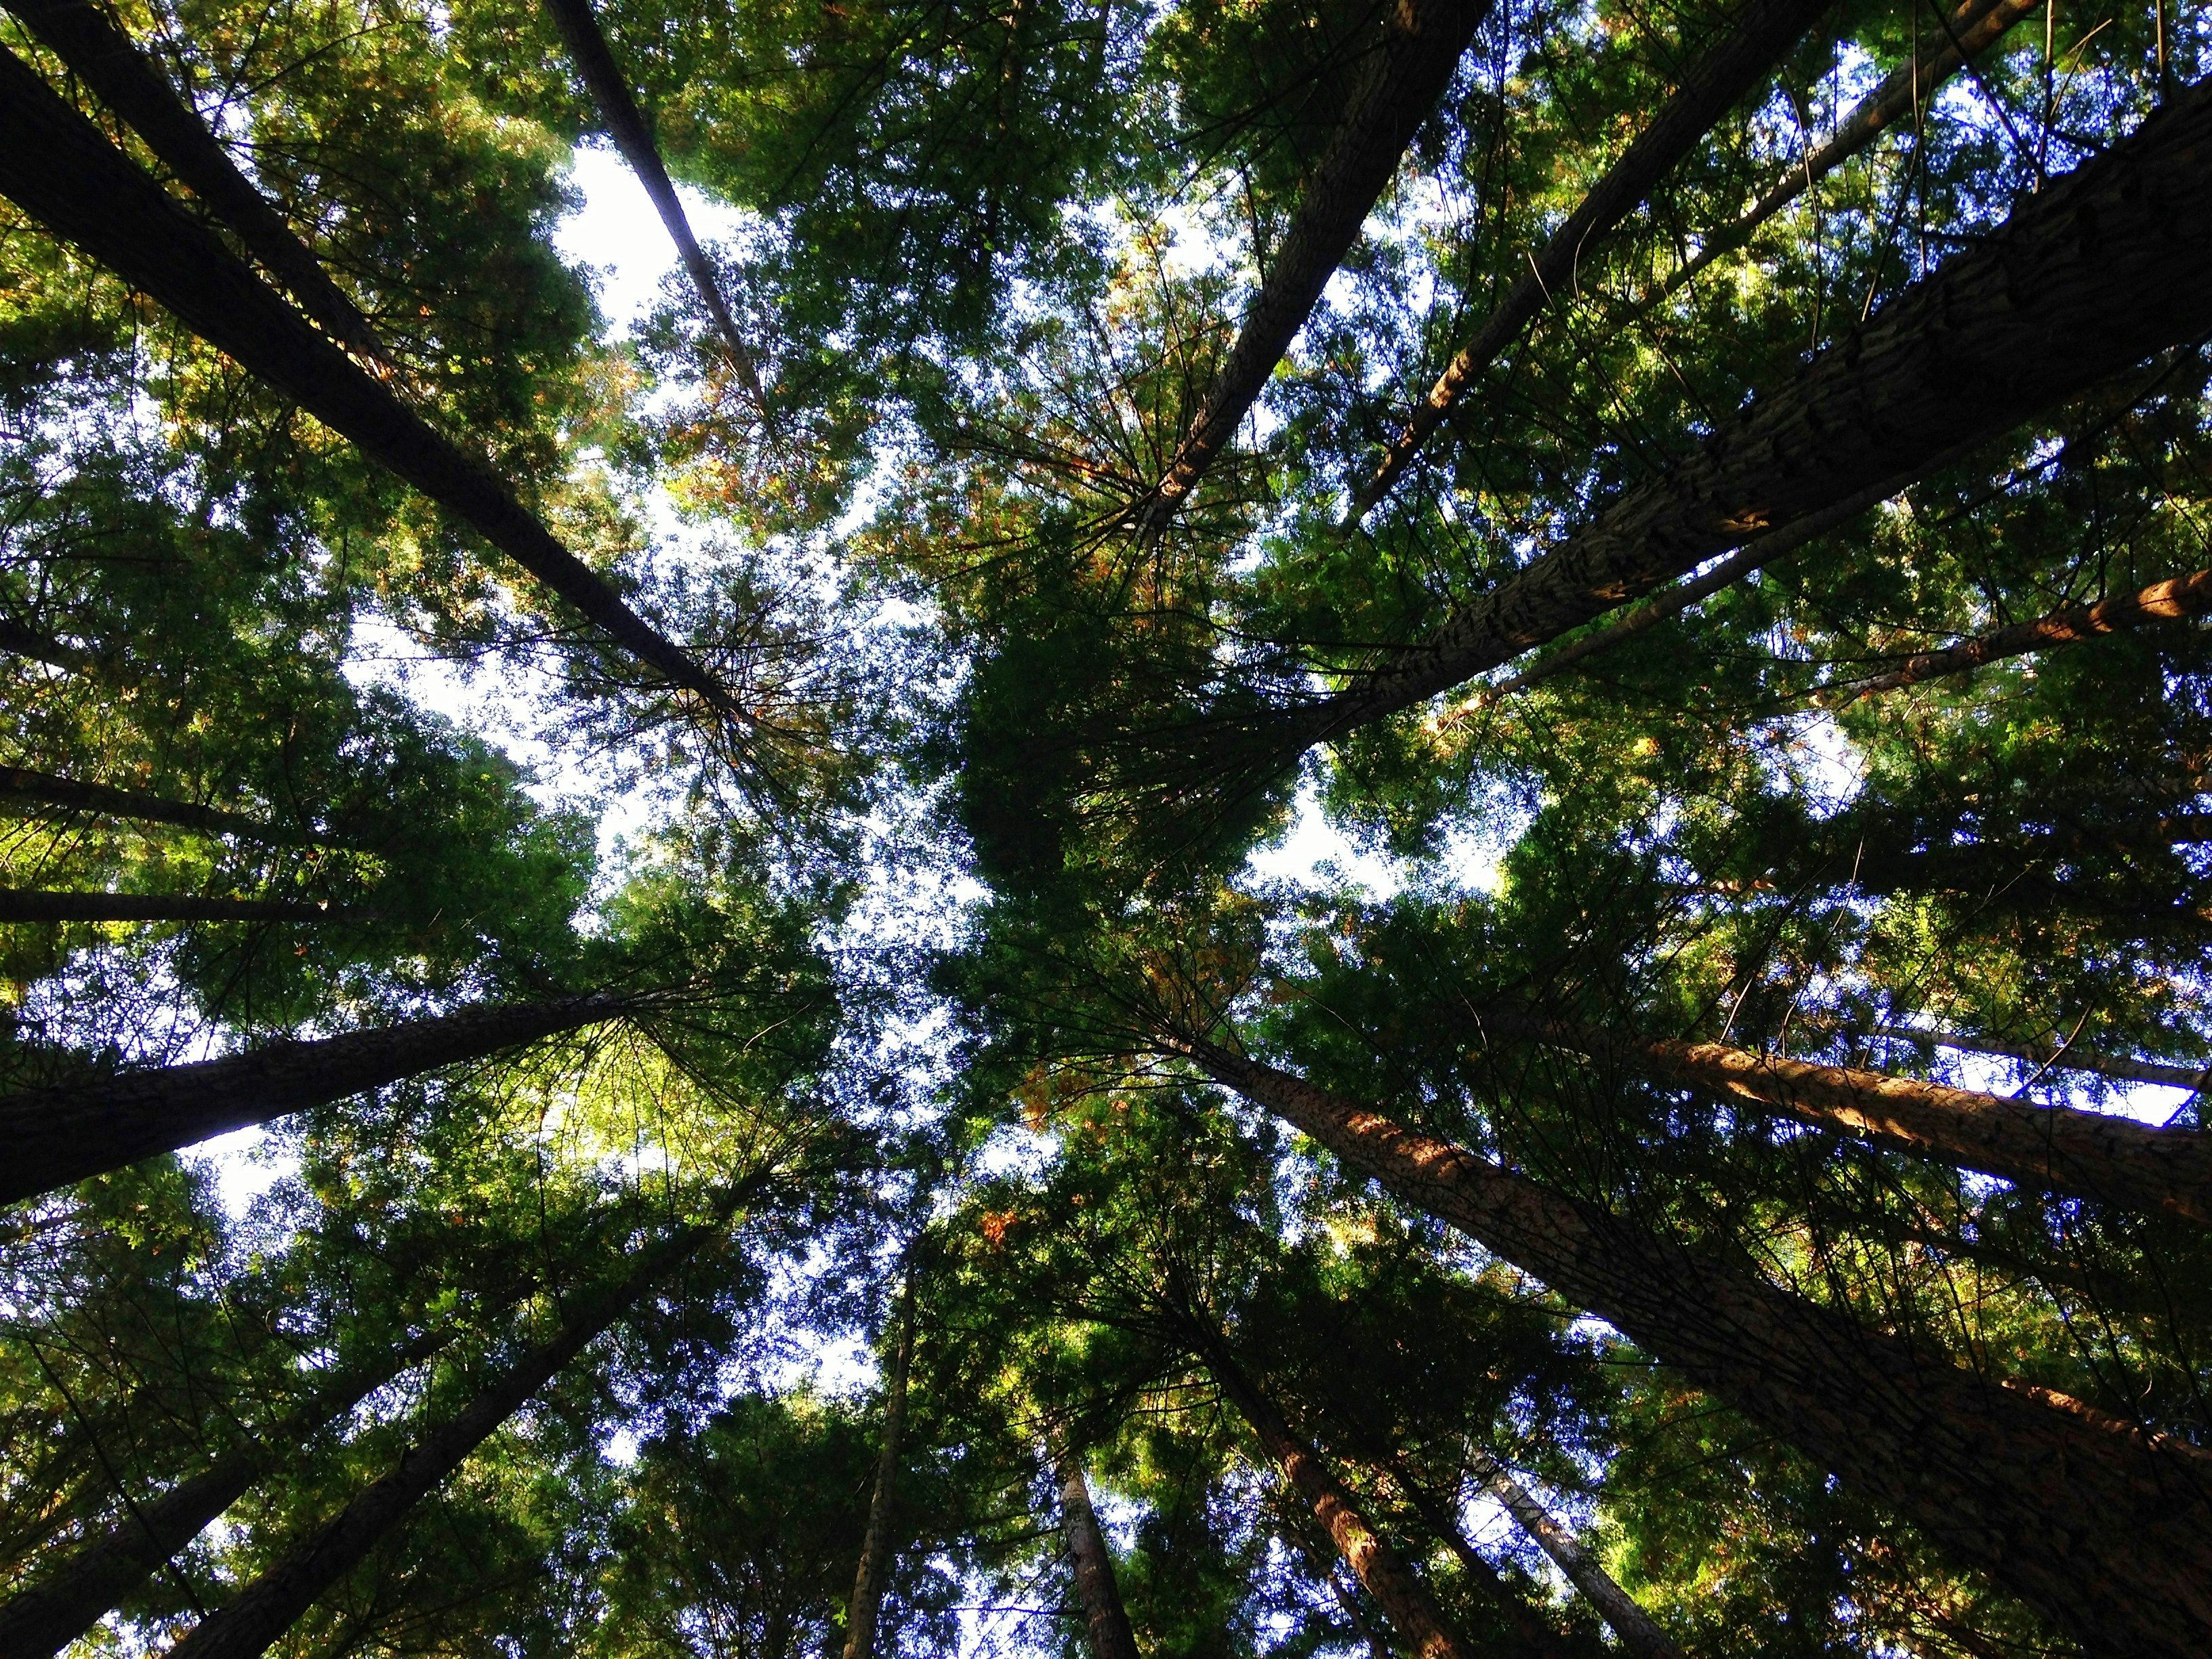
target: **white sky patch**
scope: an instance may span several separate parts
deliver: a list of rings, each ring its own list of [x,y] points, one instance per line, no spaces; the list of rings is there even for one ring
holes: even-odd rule
[[[567,261],[586,268],[612,338],[622,339],[658,303],[664,282],[679,268],[677,251],[642,185],[613,149],[594,143],[578,147],[572,155],[572,181],[585,198],[581,209],[564,220],[553,234],[553,245]],[[695,235],[705,245],[737,234],[748,222],[742,213],[680,183],[676,188]]]
[[[1297,797],[1295,821],[1285,838],[1251,854],[1245,868],[1250,876],[1264,881],[1287,881],[1308,891],[1331,889],[1343,883],[1355,884],[1379,900],[1396,893],[1403,884],[1402,872],[1395,861],[1364,850],[1328,821],[1311,784],[1302,784]]]

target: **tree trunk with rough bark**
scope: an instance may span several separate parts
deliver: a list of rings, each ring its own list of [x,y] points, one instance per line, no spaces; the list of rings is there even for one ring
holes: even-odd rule
[[[137,1587],[186,1546],[307,1437],[453,1339],[451,1328],[428,1331],[377,1364],[327,1388],[299,1410],[222,1454],[205,1469],[146,1503],[131,1504],[125,1516],[33,1577],[0,1607],[0,1659],[48,1659],[84,1634]]]
[[[447,1014],[313,1040],[283,1039],[220,1059],[132,1072],[95,1081],[63,1085],[0,1097],[0,1143],[9,1153],[0,1173],[0,1203],[12,1202],[222,1133],[360,1093],[444,1066],[482,1059],[553,1036],[613,1020],[645,1005],[641,997],[593,994],[535,1003],[474,1006]]]
[[[1249,1424],[1261,1447],[1335,1543],[1343,1558],[1394,1627],[1420,1659],[1469,1659],[1470,1650],[1407,1563],[1367,1520],[1356,1498],[1314,1448],[1296,1434],[1278,1408],[1209,1333],[1200,1333],[1202,1362],[1223,1393]]]
[[[138,790],[83,782],[23,768],[0,765],[0,803],[170,824],[214,836],[233,836],[271,845],[339,845],[306,830],[288,828],[244,814],[170,799]]]
[[[1227,358],[1167,471],[1139,510],[1146,524],[1161,526],[1188,497],[1233,436],[1394,177],[1404,150],[1449,84],[1457,64],[1490,8],[1490,0],[1397,0],[1385,21],[1385,38],[1352,95],[1344,122],[1309,182]]]
[[[892,1524],[915,1322],[914,1282],[910,1268],[901,1292],[899,1335],[886,1394],[882,1440],[863,1547],[848,1609],[844,1659],[871,1659],[892,1551]]]
[[[1482,1451],[1474,1450],[1469,1462],[1474,1474],[1601,1616],[1627,1650],[1640,1659],[1681,1659],[1680,1650],[1635,1600],[1604,1569],[1568,1528],[1560,1525],[1502,1465]]]
[[[1476,379],[1504,351],[1557,294],[1574,290],[1579,262],[1645,200],[1662,178],[1701,143],[1715,125],[1771,70],[1830,5],[1832,0],[1752,0],[1732,31],[1688,73],[1674,95],[1551,237],[1432,387],[1354,497],[1346,526],[1356,525],[1393,487],[1430,434],[1445,420]]]
[[[1589,525],[1462,608],[1425,641],[1382,654],[1342,690],[1285,718],[1284,749],[1295,751],[1417,704],[1638,597],[1680,574],[1873,488],[1902,489],[1948,453],[2002,434],[2054,404],[2212,325],[2212,83],[2198,83],[2146,119],[2136,132],[2025,200],[2002,225],[1910,288],[1778,389],[1755,398],[1701,448],[1662,475],[1627,490]]]
[[[323,922],[361,920],[359,910],[315,902],[196,895],[124,893],[0,888],[0,924],[197,921],[219,922]]]
[[[169,1650],[168,1659],[258,1659],[319,1597],[346,1575],[522,1406],[588,1346],[709,1242],[725,1234],[730,1213],[760,1182],[757,1176],[732,1190],[712,1222],[688,1226],[647,1249],[635,1268],[598,1295],[577,1299],[553,1338],[527,1353],[453,1417],[409,1449],[395,1468],[358,1494],[337,1516],[246,1586]]]
[[[614,586],[562,544],[489,466],[446,438],[314,328],[14,54],[0,50],[0,112],[11,137],[0,149],[0,191],[47,228],[161,303],[186,325],[474,530],[621,647],[740,728],[751,720],[727,688],[631,609]]]
[[[1048,1450],[1060,1491],[1061,1528],[1073,1560],[1079,1595],[1085,1614],[1093,1659],[1138,1659],[1138,1650],[1121,1596],[1110,1553],[1093,1509],[1082,1461],[1057,1431],[1049,1437]]]
[[[2046,1390],[1966,1371],[1923,1338],[1893,1336],[1690,1251],[1627,1220],[1564,1196],[1463,1151],[1219,1046],[1164,1032],[1162,1045],[1326,1146],[1351,1170],[1377,1181],[1401,1201],[1443,1220],[1615,1327],[1663,1361],[1906,1518],[1959,1565],[1982,1571],[2100,1652],[2135,1659],[2196,1659],[2212,1644],[2212,1455]]]

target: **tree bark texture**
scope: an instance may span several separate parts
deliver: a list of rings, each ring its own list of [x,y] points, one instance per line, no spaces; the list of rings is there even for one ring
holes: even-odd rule
[[[156,301],[193,331],[467,525],[556,594],[611,640],[730,720],[744,726],[750,718],[725,686],[631,609],[616,588],[562,544],[489,466],[446,438],[314,328],[15,56],[0,51],[0,110],[11,137],[0,149],[0,191],[48,229]]]
[[[612,1020],[640,1006],[636,998],[596,994],[536,1003],[474,1006],[455,1012],[313,1040],[284,1039],[216,1060],[125,1073],[99,1081],[63,1085],[0,1097],[0,1143],[9,1153],[0,1172],[0,1203],[9,1203],[219,1134],[377,1088],[443,1066],[481,1059],[555,1035]]]
[[[1988,663],[2162,621],[2199,617],[2212,610],[2212,568],[2157,583],[2088,605],[2069,607],[1942,648],[1916,654],[1882,673],[1823,688],[1820,701],[1832,707],[1934,679],[1971,672]]]
[[[1830,5],[1832,0],[1752,0],[1732,30],[1692,68],[1672,97],[1551,237],[1414,410],[1354,500],[1347,524],[1355,524],[1389,493],[1430,434],[1443,422],[1469,387],[1559,293],[1576,288],[1579,261],[1647,198],[1660,179],[1692,150],[1735,104],[1763,79]]]
[[[1376,1180],[1401,1201],[1443,1220],[1612,1324],[1650,1352],[1909,1520],[1959,1565],[1983,1571],[2102,1654],[2175,1659],[2202,1655],[2212,1641],[2212,1455],[2050,1392],[1967,1371],[1923,1339],[1885,1334],[1671,1242],[1273,1068],[1208,1043],[1168,1036],[1164,1044],[1327,1147],[1351,1170]]]
[[[1186,498],[1232,438],[1393,179],[1406,147],[1449,85],[1458,63],[1490,8],[1490,0],[1396,0],[1385,21],[1385,39],[1355,89],[1342,125],[1304,188],[1291,224],[1245,316],[1240,332],[1173,461],[1143,508],[1147,522],[1161,525]]]
[[[1894,299],[1778,390],[1755,398],[1697,453],[1620,496],[1590,524],[1462,609],[1424,641],[1391,650],[1338,693],[1294,715],[1286,734],[1301,748],[1418,703],[1642,595],[1694,567],[1874,487],[1903,488],[1945,453],[2002,434],[2055,403],[2212,326],[2212,83],[2197,83],[2147,118],[2136,132],[2024,201],[2002,226]]]
[[[252,816],[167,798],[138,790],[83,782],[23,768],[0,765],[0,802],[168,824],[215,836],[234,836],[268,844],[284,845],[332,844],[310,832],[273,824]]]
[[[871,1659],[892,1551],[892,1528],[908,1378],[915,1335],[915,1290],[910,1269],[902,1290],[899,1335],[886,1394],[882,1441],[863,1547],[848,1609],[845,1659]]]
[[[635,100],[588,0],[545,0],[545,4],[582,79],[599,107],[605,130],[652,200],[749,396],[765,421],[768,412],[765,392],[752,357],[722,295],[714,268],[699,244],[661,156],[650,125]]]
[[[1715,260],[1747,243],[1759,227],[1897,123],[1916,113],[1936,88],[2017,23],[2045,4],[2045,0],[1966,0],[1950,15],[1928,53],[1897,68],[1849,113],[1821,148],[1790,167],[1772,189],[1741,216],[1703,239],[1698,252],[1671,276],[1654,300],[1663,299],[1692,280]]]
[[[761,1182],[757,1176],[726,1194],[714,1221],[684,1227],[644,1250],[632,1271],[597,1295],[577,1299],[553,1338],[527,1353],[453,1417],[410,1447],[396,1468],[359,1493],[325,1526],[251,1582],[169,1650],[169,1659],[258,1659],[317,1599],[355,1567],[479,1446],[572,1360],[709,1242],[726,1235],[729,1214]]]
[[[198,895],[122,893],[0,888],[0,924],[25,923],[209,921],[319,922],[356,920],[359,911],[314,902]]]
[[[1569,1529],[1563,1526],[1495,1459],[1477,1449],[1469,1461],[1475,1475],[1605,1620],[1624,1647],[1638,1659],[1682,1659],[1680,1650],[1641,1606],[1604,1569]]]
[[[325,1389],[299,1410],[222,1453],[208,1468],[130,1511],[105,1531],[33,1577],[0,1607],[0,1659],[48,1659],[84,1634],[137,1586],[187,1545],[289,1454],[296,1444],[452,1340],[453,1331],[442,1328],[426,1333],[377,1364]]]
[[[1059,1486],[1062,1533],[1072,1556],[1079,1597],[1084,1610],[1093,1659],[1138,1659],[1138,1650],[1121,1595],[1109,1550],[1093,1508],[1081,1458],[1056,1432],[1050,1439],[1049,1452]]]
[[[1280,1411],[1215,1340],[1207,1342],[1200,1357],[1219,1389],[1249,1425],[1263,1449],[1331,1537],[1347,1565],[1419,1659],[1469,1659],[1470,1650],[1408,1565],[1367,1520],[1356,1498],[1311,1446],[1295,1433]]]
[[[378,360],[386,355],[369,322],[337,285],[278,211],[243,174],[209,129],[163,74],[93,0],[6,0],[11,9],[86,87],[131,127],[186,188],[240,239],[254,257],[287,288],[301,307],[336,339]]]

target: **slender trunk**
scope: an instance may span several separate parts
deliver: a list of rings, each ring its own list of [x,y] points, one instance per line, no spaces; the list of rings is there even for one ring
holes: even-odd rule
[[[899,1334],[886,1395],[881,1445],[862,1551],[849,1605],[844,1659],[870,1659],[892,1553],[892,1526],[909,1370],[915,1337],[915,1287],[910,1267],[902,1290]]]
[[[723,296],[713,267],[698,242],[660,155],[650,124],[635,100],[588,0],[544,0],[581,77],[598,106],[605,130],[650,198],[727,352],[746,393],[765,422],[769,416],[766,397],[756,365]]]
[[[286,828],[252,817],[128,788],[80,781],[17,767],[0,766],[0,800],[45,808],[169,824],[216,836],[233,836],[274,845],[333,844],[309,831]]]
[[[759,1185],[757,1177],[732,1190],[713,1222],[687,1226],[647,1249],[633,1271],[597,1295],[578,1299],[552,1339],[529,1352],[461,1411],[408,1449],[396,1468],[355,1497],[337,1516],[246,1586],[169,1650],[169,1659],[258,1659],[320,1595],[355,1567],[479,1446],[581,1352],[706,1244],[726,1231],[728,1215],[747,1190]]]
[[[1592,523],[1458,611],[1425,641],[1388,653],[1339,693],[1289,718],[1284,738],[1301,748],[1417,704],[1634,599],[1680,574],[1879,485],[1902,489],[1945,453],[1999,435],[2052,404],[2212,325],[2212,83],[2199,83],[2146,119],[2136,132],[2024,201],[2003,225],[1915,284],[1777,391],[1756,398],[1697,453],[1620,497]]]
[[[1397,0],[1385,22],[1385,38],[1352,95],[1344,122],[1309,182],[1233,346],[1165,475],[1141,509],[1147,523],[1161,526],[1189,494],[1233,436],[1393,178],[1407,146],[1449,84],[1457,64],[1490,8],[1490,0]]]
[[[1711,1093],[1784,1111],[1809,1123],[2021,1183],[2139,1209],[2162,1210],[2201,1225],[2212,1224],[2212,1137],[2195,1130],[2156,1127],[2107,1114],[2035,1103],[1864,1068],[1820,1065],[1716,1043],[1623,1037],[1551,1027],[1546,1040],[1693,1085]]]
[[[1209,1333],[1200,1333],[1203,1361],[1222,1392],[1249,1424],[1261,1447],[1332,1538],[1343,1558],[1394,1627],[1421,1659],[1467,1659],[1470,1650],[1407,1565],[1368,1522],[1356,1498],[1314,1448],[1297,1436],[1275,1406]]]
[[[2051,1392],[1969,1372],[1923,1340],[1887,1334],[1687,1249],[1630,1221],[1555,1193],[1450,1144],[1417,1133],[1288,1074],[1204,1042],[1163,1038],[1216,1079],[1327,1146],[1349,1170],[1377,1181],[1401,1201],[1443,1220],[1613,1325],[1649,1351],[1899,1513],[1959,1565],[1982,1571],[2100,1651],[2117,1656],[2199,1656],[2212,1636],[2212,1456]]]
[[[125,1073],[94,1081],[62,1085],[0,1097],[0,1141],[10,1152],[0,1176],[0,1203],[10,1203],[222,1133],[368,1091],[441,1066],[482,1059],[543,1038],[610,1021],[641,1006],[638,997],[593,994],[529,1004],[476,1005],[451,1013],[313,1040],[282,1039],[222,1059]]]
[[[2045,0],[1966,0],[1947,20],[1942,42],[1926,56],[1899,67],[1852,110],[1823,146],[1789,169],[1775,186],[1741,216],[1703,239],[1698,252],[1674,273],[1644,308],[1678,291],[1718,258],[1745,245],[1761,225],[1893,125],[1913,114],[1940,84],[2018,22],[2046,3]]]
[[[124,118],[185,187],[288,289],[301,307],[337,340],[374,358],[386,356],[367,319],[338,288],[279,212],[243,174],[206,125],[164,76],[93,0],[5,0],[11,9],[102,102]]]
[[[1915,654],[1883,673],[1821,687],[1820,701],[1832,708],[1929,680],[1969,672],[1988,663],[2166,620],[2198,617],[2212,611],[2212,568],[2157,583],[2088,605],[2069,607],[1934,651]]]
[[[1599,1613],[1628,1651],[1641,1659],[1681,1659],[1680,1651],[1640,1606],[1583,1547],[1572,1533],[1555,1521],[1537,1500],[1498,1462],[1486,1453],[1475,1449],[1469,1461],[1475,1475]]]
[[[1062,1531],[1072,1556],[1079,1596],[1084,1609],[1093,1659],[1138,1659],[1138,1650],[1120,1594],[1111,1557],[1093,1509],[1081,1459],[1056,1431],[1050,1438],[1049,1451],[1060,1492]]]
[[[323,922],[359,920],[362,913],[351,908],[315,902],[192,895],[121,893],[0,888],[0,924],[25,923],[210,921]]]
[[[1910,1026],[1883,1024],[1870,1027],[1871,1035],[1931,1043],[1942,1048],[2017,1059],[2054,1070],[2081,1072],[2119,1080],[2196,1088],[2203,1085],[2212,1068],[2098,1055],[2077,1051],[2069,1044],[2014,1042],[1989,1037],[1964,1036]]]
[[[450,1328],[427,1332],[376,1364],[325,1389],[302,1407],[222,1454],[208,1468],[149,1502],[131,1505],[126,1516],[34,1576],[0,1607],[0,1659],[48,1659],[90,1630],[102,1617],[245,1494],[302,1441],[452,1340]]]
[[[1527,1659],[1570,1659],[1570,1651],[1559,1634],[1473,1545],[1445,1504],[1395,1467],[1390,1472],[1428,1528],[1449,1547],[1460,1564],[1464,1576],[1479,1586],[1504,1612],[1512,1627],[1515,1650]]]
[[[562,544],[489,467],[439,433],[301,316],[12,53],[0,52],[0,112],[13,137],[0,149],[0,191],[53,233],[160,302],[193,331],[466,524],[632,654],[726,719],[744,726],[750,718],[726,688],[629,607],[616,588]]]
[[[1355,496],[1346,525],[1355,524],[1389,491],[1428,437],[1455,408],[1474,381],[1504,351],[1557,294],[1576,289],[1579,262],[1648,198],[1661,179],[1699,144],[1726,112],[1762,80],[1829,6],[1832,0],[1752,0],[1727,36],[1694,66],[1664,106],[1549,239],[1428,393]]]
[[[1366,1645],[1370,1659],[1394,1659],[1388,1642],[1361,1605],[1355,1591],[1345,1583],[1334,1563],[1322,1563],[1322,1576],[1352,1629]]]

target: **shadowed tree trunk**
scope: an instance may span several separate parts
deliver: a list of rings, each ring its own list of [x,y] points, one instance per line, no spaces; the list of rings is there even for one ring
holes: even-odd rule
[[[234,836],[272,845],[337,844],[310,831],[277,825],[247,815],[167,798],[137,790],[79,781],[18,767],[0,766],[0,804],[25,805],[169,824],[215,836]]]
[[[131,1592],[186,1546],[309,1436],[452,1340],[451,1328],[425,1333],[377,1364],[331,1384],[293,1413],[223,1453],[205,1469],[146,1503],[131,1504],[126,1516],[33,1577],[0,1607],[0,1659],[47,1659],[84,1634]]]
[[[1396,0],[1385,21],[1385,38],[1351,99],[1344,122],[1309,181],[1227,358],[1167,471],[1140,509],[1146,524],[1163,526],[1230,442],[1395,173],[1402,152],[1449,86],[1458,62],[1490,8],[1490,0]]]
[[[1346,524],[1355,524],[1389,491],[1431,434],[1447,416],[1475,380],[1504,352],[1557,294],[1575,289],[1579,261],[1645,200],[1660,179],[1697,146],[1717,123],[1765,76],[1831,3],[1832,0],[1752,0],[1732,30],[1691,70],[1676,92],[1538,252],[1529,256],[1527,268],[1437,380],[1355,496]]]
[[[915,1286],[910,1267],[901,1292],[899,1334],[885,1398],[882,1441],[862,1552],[849,1604],[844,1659],[870,1659],[892,1551],[892,1527],[908,1378],[915,1335]]]
[[[1394,1462],[1389,1473],[1429,1530],[1445,1544],[1460,1564],[1464,1577],[1478,1586],[1505,1614],[1513,1631],[1513,1651],[1525,1659],[1573,1659],[1573,1650],[1563,1641],[1560,1631],[1549,1623],[1471,1543],[1447,1505]]]
[[[204,896],[0,889],[0,923],[233,921],[320,922],[359,920],[360,911],[314,902]]]
[[[741,728],[751,719],[725,685],[631,609],[615,587],[562,545],[489,467],[442,435],[321,334],[13,54],[0,51],[0,112],[14,137],[0,151],[0,191],[49,229],[155,299],[192,330],[476,531],[629,653]]]
[[[1093,1509],[1081,1459],[1056,1431],[1048,1438],[1048,1451],[1059,1486],[1062,1530],[1073,1559],[1079,1596],[1084,1609],[1093,1659],[1138,1659],[1138,1650],[1121,1596],[1110,1553]]]
[[[1680,1651],[1645,1611],[1607,1571],[1568,1529],[1559,1524],[1503,1466],[1486,1453],[1474,1449],[1469,1464],[1476,1476],[1598,1612],[1629,1652],[1642,1659],[1681,1659]]]
[[[30,628],[9,619],[0,617],[0,652],[32,659],[64,670],[75,671],[86,666],[87,653],[64,645]]]
[[[1652,1353],[1909,1520],[1958,1565],[1982,1571],[2104,1654],[2185,1659],[2212,1643],[2212,1456],[2051,1392],[1970,1372],[1922,1339],[1885,1334],[1603,1212],[1218,1045],[1164,1033],[1163,1046],[1326,1146],[1352,1171],[1377,1181],[1401,1201],[1442,1219],[1614,1326]]]
[[[744,389],[764,421],[769,418],[766,394],[753,359],[723,296],[713,267],[698,242],[660,155],[650,124],[635,100],[588,0],[544,0],[580,74],[599,107],[605,130],[650,198],[710,316]]]
[[[726,1236],[729,1216],[763,1181],[757,1175],[726,1194],[713,1221],[685,1227],[645,1250],[635,1268],[596,1295],[574,1298],[556,1335],[525,1355],[453,1417],[408,1449],[395,1468],[358,1494],[338,1514],[247,1584],[168,1650],[170,1659],[258,1659],[320,1595],[354,1568],[514,1413],[579,1354],[710,1241]]]
[[[98,99],[125,120],[183,185],[235,234],[314,320],[340,342],[380,360],[386,355],[366,317],[338,288],[283,217],[240,171],[201,118],[162,73],[93,0],[5,0],[8,6]]]
[[[1226,1352],[1213,1332],[1194,1331],[1206,1369],[1250,1428],[1263,1449],[1331,1537],[1343,1558],[1400,1635],[1420,1659],[1469,1659],[1470,1650],[1409,1566],[1368,1522],[1356,1498],[1315,1449],[1293,1431],[1281,1413]]]
[[[0,1176],[0,1203],[12,1202],[222,1133],[363,1092],[450,1064],[480,1060],[552,1036],[613,1020],[645,1005],[641,997],[601,994],[536,1003],[474,1006],[452,1013],[313,1040],[283,1039],[221,1059],[121,1073],[110,1078],[30,1091],[0,1098],[0,1144],[9,1151]]]

